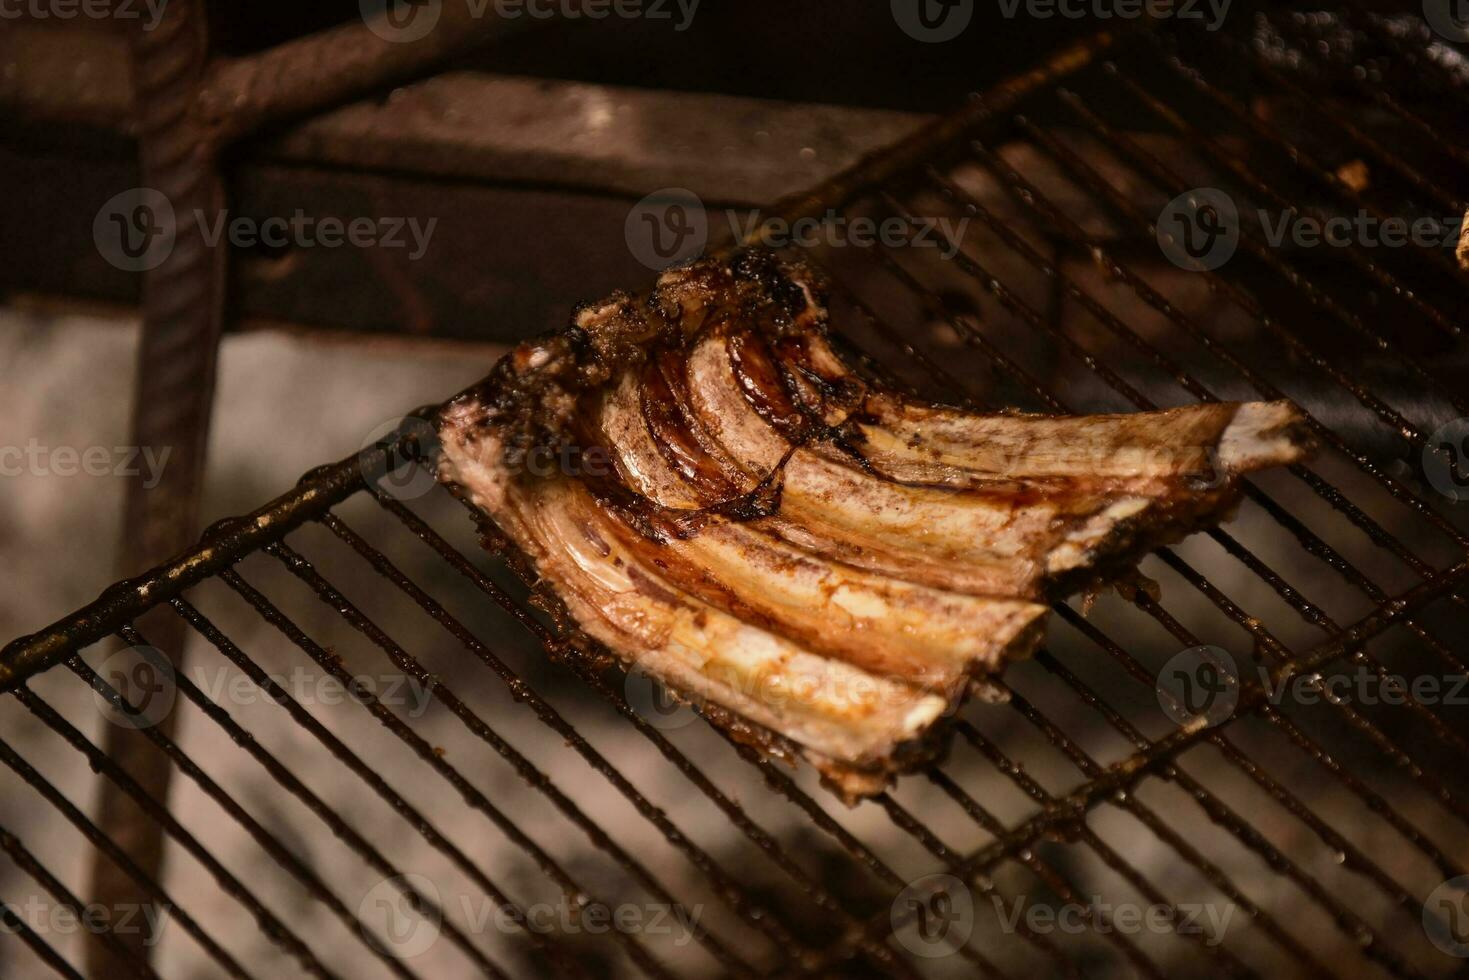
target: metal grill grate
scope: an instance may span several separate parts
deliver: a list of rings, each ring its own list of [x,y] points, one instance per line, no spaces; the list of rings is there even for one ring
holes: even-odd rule
[[[834,280],[834,316],[858,357],[898,385],[978,407],[1089,413],[1238,397],[1293,398],[1311,413],[1320,459],[1250,481],[1239,521],[1156,553],[1117,599],[1057,605],[1050,645],[965,709],[950,759],[850,812],[828,797],[805,769],[790,769],[667,707],[651,710],[637,678],[566,653],[569,638],[504,561],[481,550],[461,506],[439,491],[411,497],[396,490],[415,450],[411,425],[370,452],[309,474],[296,490],[253,515],[214,527],[199,548],[4,652],[4,677],[18,704],[163,825],[179,867],[155,881],[59,789],[61,758],[28,761],[0,741],[0,759],[89,843],[109,856],[177,926],[151,967],[131,946],[117,952],[143,977],[192,951],[227,976],[521,975],[532,969],[588,975],[874,971],[900,975],[1446,975],[1457,965],[1424,932],[1425,899],[1467,871],[1463,709],[1452,704],[1271,696],[1278,689],[1329,691],[1334,677],[1463,676],[1461,581],[1469,574],[1463,518],[1424,484],[1420,463],[1443,450],[1428,433],[1465,409],[1460,313],[1465,278],[1445,249],[1276,247],[1256,214],[1462,215],[1465,154],[1443,134],[1465,101],[1454,72],[1397,22],[1362,16],[1351,22],[1262,18],[1241,38],[1188,28],[1098,36],[770,214],[970,219],[963,251],[850,247],[815,252]],[[80,728],[78,694],[120,697],[100,660],[107,637],[145,647],[139,617],[157,607],[189,624],[193,652],[175,681],[185,722],[173,737],[144,728],[216,819],[181,823],[104,756]],[[1163,259],[1155,227],[1166,202],[1201,186],[1223,189],[1241,212],[1238,252],[1219,268],[1184,271]],[[1233,656],[1242,675],[1237,708],[1224,724],[1177,727],[1159,711],[1158,672],[1173,652],[1210,644]],[[595,925],[596,904],[705,911],[695,935]],[[385,688],[324,704],[320,683],[372,675],[410,677],[433,701],[422,713]],[[81,901],[11,834],[0,841],[18,867],[62,908]],[[7,911],[9,929],[58,974],[77,976],[54,937]],[[952,883],[964,881],[966,944],[932,958],[931,926],[959,921]],[[1131,909],[1173,909],[1160,928],[1129,927]],[[277,672],[309,665],[311,703]],[[431,949],[412,946],[423,919],[439,923]],[[193,679],[215,677],[248,696],[224,697]],[[536,912],[566,905],[570,916],[543,929]],[[259,765],[248,778],[220,760],[238,754]],[[264,939],[237,927],[243,910]]]

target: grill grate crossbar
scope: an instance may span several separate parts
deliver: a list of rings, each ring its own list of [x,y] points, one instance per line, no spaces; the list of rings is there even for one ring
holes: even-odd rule
[[[1075,354],[1117,390],[1134,401],[1140,409],[1157,407],[1139,395],[1106,367],[1088,356],[1069,337],[1057,330],[1051,322],[1010,292],[980,264],[964,260],[959,252],[954,258],[968,274],[986,284],[1006,305],[1033,327],[1051,333],[1061,346]],[[1159,551],[1164,560],[1239,624],[1252,632],[1271,653],[1281,659],[1289,656],[1278,641],[1167,548]],[[1426,787],[1458,814],[1460,805],[1441,785],[1412,761],[1355,710],[1346,705],[1333,703],[1359,728],[1369,732],[1395,763],[1406,764],[1413,775],[1424,774]],[[1323,904],[1354,936],[1371,935],[1365,923],[1288,860],[1285,865],[1314,898]],[[1186,631],[1156,604],[1140,592],[1133,603],[1148,612],[1187,646],[1199,646],[1199,639]],[[1345,844],[1345,840],[1318,821],[1312,826],[1338,849],[1352,855],[1355,867],[1366,861],[1355,848]],[[1045,399],[1049,407],[1062,411],[1072,410],[1019,368],[1013,368],[1014,376],[1035,385],[1038,397]],[[1440,720],[1423,706],[1413,701],[1409,708],[1430,720],[1436,732],[1440,731],[1453,742],[1461,738],[1446,728]],[[1298,815],[1310,813],[1306,808],[1276,784],[1274,788]],[[898,200],[884,193],[883,198],[899,216],[911,221],[912,217]],[[1406,894],[1397,884],[1377,879],[1400,904]],[[1235,549],[1246,556],[1250,553],[1221,530],[1213,532],[1229,540]],[[1248,771],[1257,769],[1235,752],[1229,756]],[[1383,675],[1386,669],[1362,650],[1358,655],[1365,658]],[[974,327],[955,317],[949,321],[973,334]],[[904,283],[917,290],[922,288],[914,277],[904,274]],[[1396,972],[1406,969],[1398,959],[1387,963]],[[1284,724],[1289,724],[1272,711],[1265,716]],[[1281,861],[1283,856],[1272,850],[1271,861]],[[1335,633],[1337,627],[1328,621],[1324,627]],[[889,258],[884,265],[894,269],[896,261]],[[1014,363],[1006,358],[1002,367],[1012,368]],[[1269,779],[1262,773],[1251,772],[1258,779]],[[1292,726],[1291,731],[1315,746]],[[1157,680],[1149,675],[1147,682],[1152,686]],[[1236,821],[1236,826],[1249,826]],[[1069,608],[1061,607],[1068,614]]]

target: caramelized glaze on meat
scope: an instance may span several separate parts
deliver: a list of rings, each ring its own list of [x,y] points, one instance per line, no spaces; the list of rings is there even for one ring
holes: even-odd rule
[[[668,271],[648,296],[619,295],[579,309],[569,330],[515,348],[483,383],[446,405],[441,418],[441,477],[486,513],[522,553],[586,635],[705,707],[707,716],[767,748],[794,747],[847,801],[881,791],[898,771],[920,764],[943,748],[943,720],[965,699],[970,680],[1029,654],[1042,636],[1046,601],[1126,567],[1151,548],[1219,518],[1237,499],[1239,473],[1298,460],[1306,450],[1297,409],[1288,403],[1209,404],[1152,413],[1067,418],[1017,414],[980,415],[900,398],[852,372],[829,343],[819,280],[807,269],[752,250]],[[569,461],[553,472],[533,461]]]

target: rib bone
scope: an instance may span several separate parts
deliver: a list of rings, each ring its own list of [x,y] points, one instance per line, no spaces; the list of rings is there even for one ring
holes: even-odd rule
[[[829,344],[819,282],[807,269],[749,250],[723,262],[710,258],[665,273],[647,298],[618,295],[582,310],[564,333],[517,347],[482,384],[446,405],[441,417],[441,477],[493,519],[589,637],[707,709],[710,717],[770,751],[793,746],[849,801],[881,791],[895,775],[943,751],[943,720],[965,700],[972,682],[1031,652],[1042,636],[1046,601],[1124,570],[1150,549],[1216,520],[1237,502],[1239,474],[1301,459],[1307,450],[1298,409],[1288,403],[1216,403],[1149,413],[1082,417],[972,413],[900,398],[853,373]],[[526,463],[534,459],[572,461],[555,473]]]

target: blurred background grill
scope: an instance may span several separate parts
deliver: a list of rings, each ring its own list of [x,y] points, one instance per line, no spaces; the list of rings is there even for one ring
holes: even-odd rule
[[[1145,24],[977,18],[953,45],[916,45],[887,11],[835,14],[839,58],[813,44],[832,21],[755,4],[708,9],[685,36],[657,23],[563,21],[508,39],[496,20],[458,24],[446,3],[437,49],[377,43],[362,24],[291,23],[262,11],[208,11],[178,2],[128,56],[124,33],[21,22],[0,39],[5,226],[27,235],[5,244],[7,435],[177,448],[160,487],[129,492],[118,561],[130,581],[4,652],[0,898],[13,908],[0,949],[5,975],[279,976],[664,975],[1448,976],[1463,965],[1431,940],[1464,924],[1428,898],[1469,867],[1464,767],[1464,514],[1424,471],[1462,448],[1433,435],[1466,410],[1461,271],[1450,248],[1274,246],[1265,216],[1453,218],[1464,213],[1464,62],[1420,14],[1231,9],[1219,32],[1180,18]],[[765,217],[839,214],[962,226],[962,249],[818,246],[800,251],[833,277],[833,320],[866,368],[923,395],[979,408],[1066,412],[1134,411],[1214,399],[1292,398],[1310,413],[1322,451],[1313,463],[1250,480],[1237,520],[1150,556],[1117,592],[1058,605],[1045,649],[965,708],[945,763],[852,810],[827,795],[810,770],[760,758],[632,676],[563,656],[568,638],[480,537],[481,527],[414,467],[419,425],[371,425],[475,380],[509,340],[562,325],[572,303],[648,279],[622,236],[631,203],[664,186],[693,189],[720,230],[725,210],[782,200]],[[161,268],[139,278],[108,266],[91,239],[98,206],[139,183],[249,215],[413,215],[442,222],[421,263],[379,250],[212,250],[184,236]],[[49,479],[13,494],[14,630],[31,629],[105,585],[106,491]],[[1155,677],[1181,649],[1217,645],[1242,674],[1240,706],[1225,726],[1182,730],[1161,710]],[[1238,250],[1218,269],[1180,268],[1156,238],[1167,203],[1200,187],[1223,191],[1240,212]],[[33,895],[46,907],[148,903],[170,909],[156,946],[136,932],[70,930],[23,908]],[[1446,697],[1402,704],[1267,693],[1329,690],[1335,677],[1433,677]],[[102,696],[142,680],[173,698],[163,721],[138,733],[114,723]],[[263,511],[214,525],[196,547],[198,516],[250,511],[283,477],[382,437],[373,449],[316,471]],[[133,436],[84,398],[126,399],[116,360],[139,357]],[[33,414],[40,368],[64,381],[65,427]],[[924,890],[934,873],[964,880],[969,912]],[[1123,908],[1178,909],[1174,927],[1128,927]],[[176,684],[124,652],[150,643],[178,667]],[[638,927],[598,929],[597,906],[640,910]],[[143,333],[98,323],[130,301],[142,304]],[[934,922],[967,942],[949,956],[925,956]],[[1032,908],[1077,910],[1064,929],[1025,915]],[[982,92],[948,117],[923,115],[972,87]],[[328,696],[355,676],[375,684],[365,697]],[[46,509],[58,495],[92,526]],[[391,91],[309,119],[330,102]],[[453,71],[393,89],[452,58]],[[668,909],[699,917],[692,937]]]

